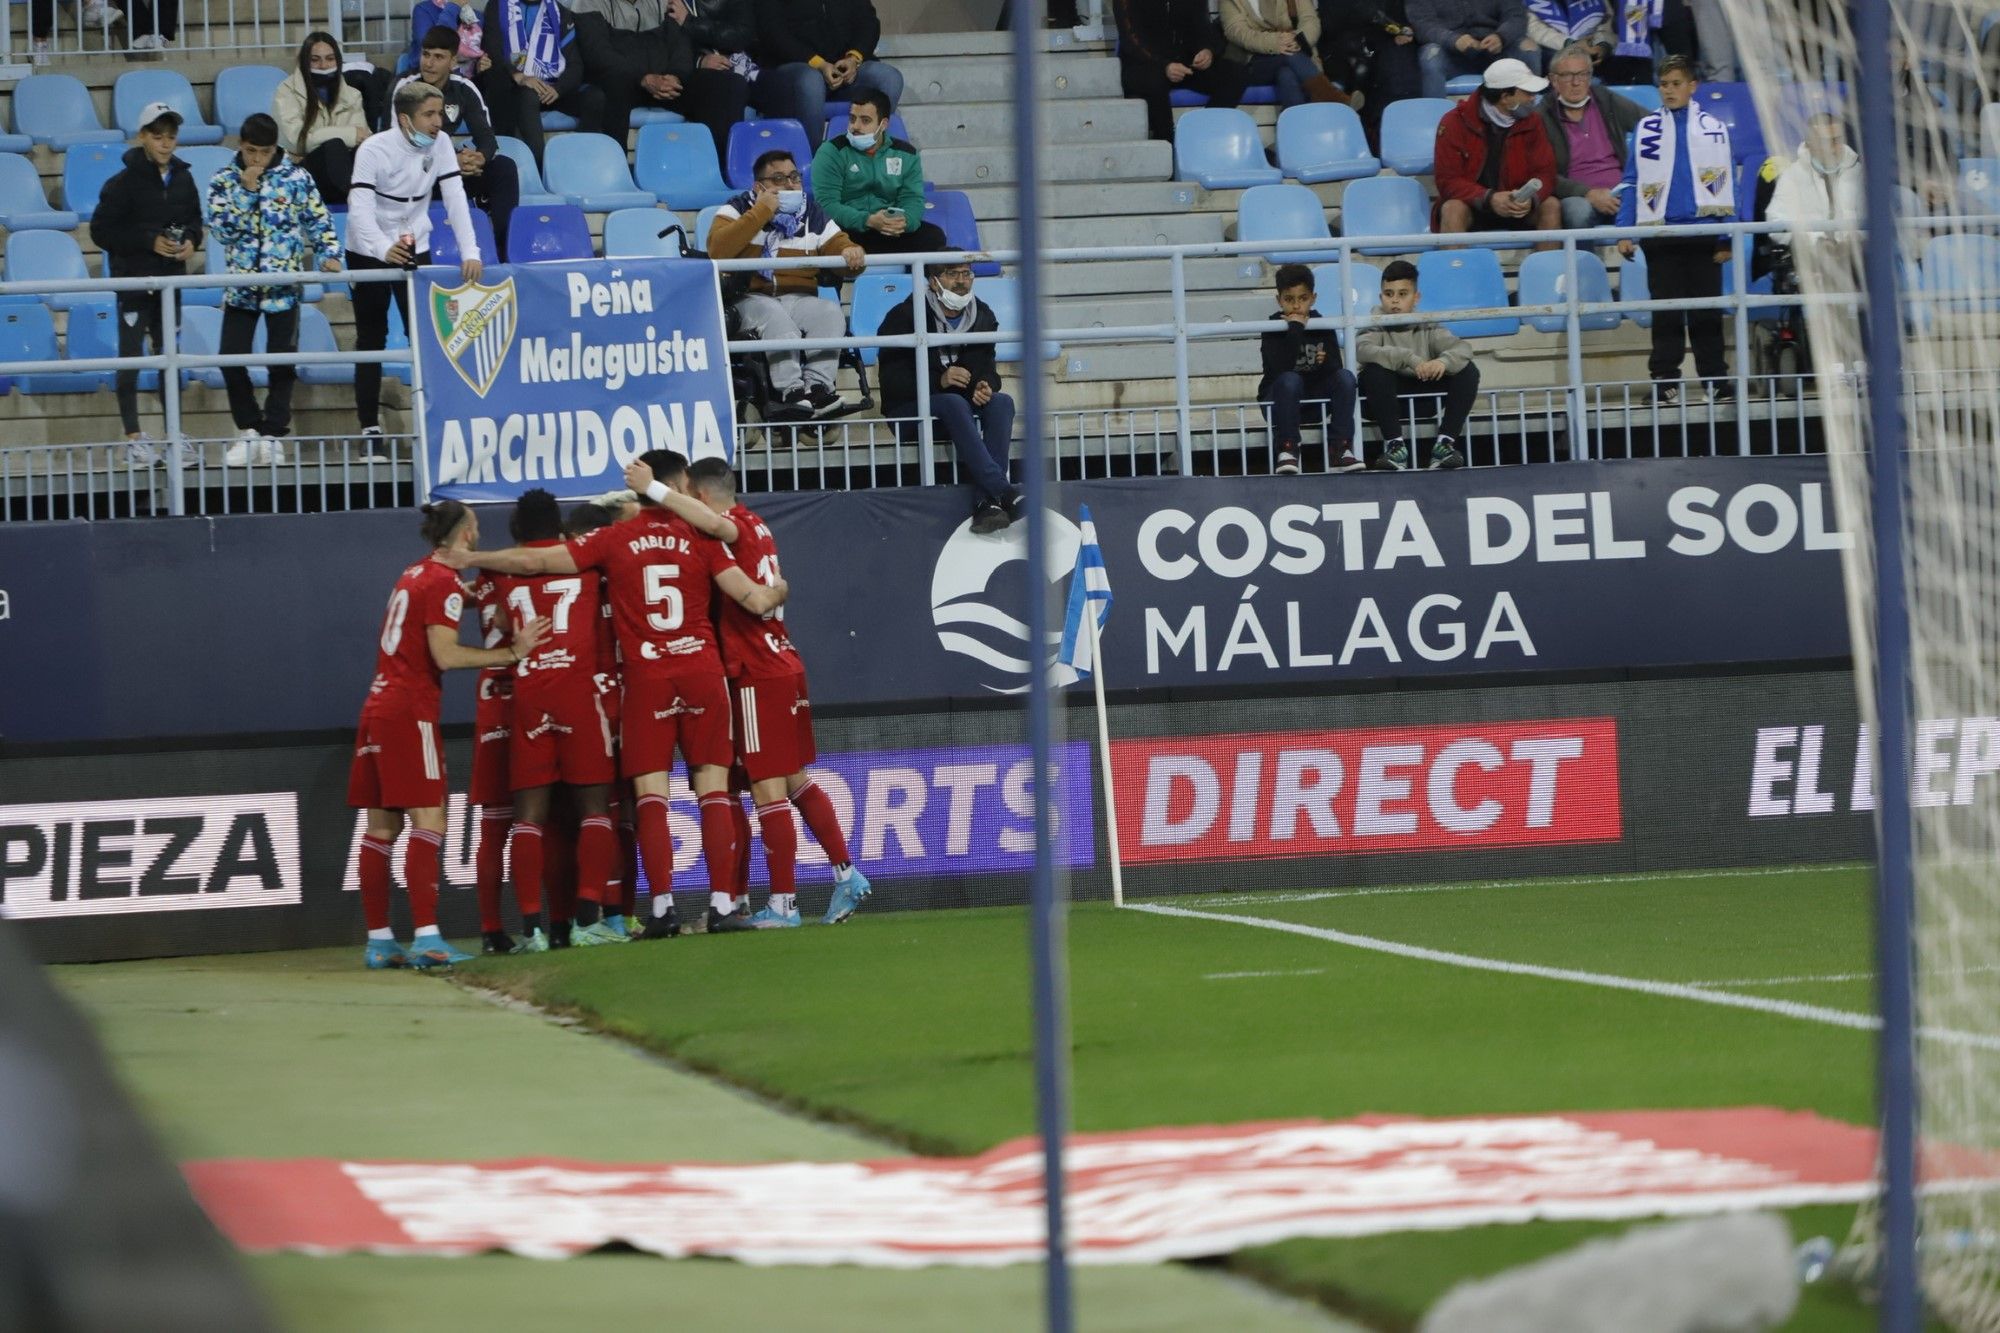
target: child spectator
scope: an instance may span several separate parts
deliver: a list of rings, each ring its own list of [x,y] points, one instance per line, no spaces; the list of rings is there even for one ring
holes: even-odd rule
[[[822,143],[812,160],[813,195],[825,212],[865,250],[872,254],[933,252],[948,248],[941,228],[923,219],[924,195],[921,157],[909,143],[888,137],[889,99],[885,93],[867,88],[853,97],[847,134]]]
[[[278,86],[272,103],[280,141],[292,162],[302,165],[311,175],[324,202],[331,204],[345,204],[352,179],[354,150],[370,135],[362,94],[344,79],[339,44],[329,32],[310,32],[302,44],[294,71]]]
[[[1314,307],[1315,283],[1312,271],[1302,264],[1286,264],[1278,269],[1274,279],[1280,309],[1268,318],[1285,321],[1287,329],[1260,335],[1263,374],[1257,396],[1265,404],[1272,434],[1275,474],[1292,475],[1300,471],[1301,407],[1305,401],[1328,405],[1326,432],[1332,472],[1352,472],[1365,466],[1353,449],[1356,390],[1355,376],[1345,368],[1334,332],[1306,330],[1306,321],[1323,317]]]
[[[1478,391],[1479,375],[1466,342],[1440,324],[1422,323],[1365,329],[1357,340],[1358,379],[1367,418],[1383,435],[1383,451],[1369,466],[1379,470],[1406,470],[1412,466],[1413,446],[1405,423],[1404,398],[1443,396],[1443,410],[1427,466],[1432,469],[1457,469],[1465,464],[1458,444]],[[1420,301],[1416,266],[1405,260],[1396,260],[1383,269],[1377,315],[1395,316],[1413,314]]]

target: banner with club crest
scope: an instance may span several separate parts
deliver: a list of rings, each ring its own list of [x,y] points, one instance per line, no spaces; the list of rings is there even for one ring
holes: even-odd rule
[[[704,261],[653,258],[492,266],[475,283],[463,283],[451,268],[427,268],[418,275],[413,335],[423,371],[425,446],[432,494],[470,501],[510,501],[528,488],[545,487],[564,499],[583,498],[621,487],[625,463],[646,449],[669,448],[692,458],[733,455],[734,421],[723,309],[714,269]]]

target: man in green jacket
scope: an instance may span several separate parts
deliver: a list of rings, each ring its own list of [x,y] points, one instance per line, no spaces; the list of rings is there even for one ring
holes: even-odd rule
[[[811,167],[813,197],[829,217],[869,254],[934,252],[948,248],[942,229],[923,220],[925,200],[920,156],[909,143],[888,137],[890,102],[885,93],[869,88],[854,95],[847,134],[824,141],[814,155]]]

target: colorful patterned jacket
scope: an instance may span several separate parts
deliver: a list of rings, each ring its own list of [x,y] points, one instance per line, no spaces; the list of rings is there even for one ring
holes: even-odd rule
[[[327,209],[308,171],[280,157],[263,173],[254,192],[245,187],[240,156],[213,175],[209,188],[209,227],[222,246],[229,273],[303,272],[316,269],[323,260],[341,261],[342,249]],[[238,308],[280,313],[296,306],[302,289],[298,286],[257,287],[241,286],[225,289],[224,304]]]

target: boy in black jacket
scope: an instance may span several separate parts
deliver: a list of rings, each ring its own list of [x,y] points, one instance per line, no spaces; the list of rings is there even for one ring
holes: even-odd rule
[[[1015,410],[1012,398],[1001,391],[993,343],[929,347],[930,408],[934,419],[942,425],[976,494],[972,531],[986,534],[1006,527],[1022,516],[1022,494],[1012,483],[1008,472]],[[885,315],[878,330],[882,336],[913,335],[917,308],[923,307],[927,331],[935,333],[996,333],[995,314],[973,296],[973,274],[969,264],[962,260],[933,271],[928,285]],[[878,357],[885,417],[908,418],[917,415],[916,356],[913,348],[883,348]]]
[[[1275,279],[1280,309],[1268,318],[1288,323],[1285,331],[1266,333],[1260,337],[1263,376],[1257,394],[1265,404],[1272,431],[1275,473],[1285,475],[1298,474],[1301,431],[1301,403],[1307,401],[1330,403],[1326,431],[1332,472],[1353,472],[1365,466],[1352,449],[1357,384],[1352,373],[1344,368],[1340,348],[1332,331],[1306,331],[1305,321],[1322,317],[1314,307],[1315,283],[1312,271],[1304,265],[1288,264],[1278,268]]]
[[[143,109],[137,145],[124,155],[125,168],[106,183],[91,221],[91,238],[106,253],[111,277],[147,277],[185,274],[187,261],[203,242],[199,193],[187,164],[176,153],[181,115],[164,102],[153,102]],[[146,339],[151,339],[156,355],[163,351],[161,290],[121,291],[117,294],[118,356],[144,356]],[[128,457],[135,467],[159,462],[160,452],[140,429],[137,403],[138,369],[121,369],[116,376],[116,396],[126,436]]]
[[[1248,65],[1223,58],[1224,41],[1219,25],[1210,16],[1207,0],[1114,0],[1122,85],[1125,96],[1146,101],[1150,138],[1171,142],[1175,128],[1170,98],[1173,90],[1184,88],[1205,94],[1211,107],[1236,107],[1247,84]]]

